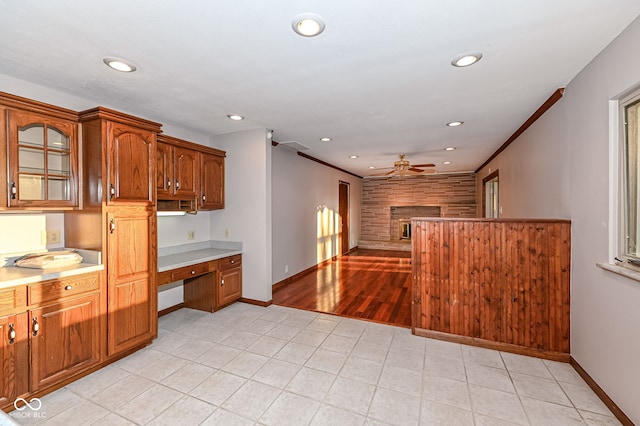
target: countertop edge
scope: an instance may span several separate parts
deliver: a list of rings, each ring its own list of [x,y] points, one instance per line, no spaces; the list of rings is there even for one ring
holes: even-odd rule
[[[25,274],[25,276],[4,280],[0,280],[0,289],[41,282],[56,279],[104,270],[104,264],[88,264],[82,263],[66,269],[60,270],[44,270],[21,268],[13,266],[1,268],[0,269],[10,269],[20,274]]]
[[[158,258],[158,273],[163,272],[183,267],[195,265],[196,264],[219,259],[244,253],[240,250],[236,250],[230,249],[223,252],[214,254],[202,256],[201,252],[205,250],[198,250],[200,253],[194,257],[186,260],[174,263],[161,265],[163,263],[163,258],[166,259],[175,255],[162,256]],[[180,257],[188,256],[188,252],[179,253]]]

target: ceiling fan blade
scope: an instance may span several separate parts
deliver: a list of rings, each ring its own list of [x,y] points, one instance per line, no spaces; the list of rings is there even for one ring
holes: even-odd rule
[[[414,167],[435,167],[435,164],[414,164],[416,165],[411,165]]]
[[[425,172],[423,171],[425,170],[421,169],[415,167],[411,167],[407,170],[409,170],[413,172],[419,172],[417,173]]]

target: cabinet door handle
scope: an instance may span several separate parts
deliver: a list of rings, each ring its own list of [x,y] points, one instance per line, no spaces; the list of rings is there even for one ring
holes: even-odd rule
[[[112,184],[110,184],[110,199],[114,199],[112,198],[114,197],[116,192],[115,189],[114,185]]]
[[[16,199],[17,195],[17,190],[15,182],[11,182],[11,187],[10,191],[11,195],[11,199]]]
[[[167,183],[166,184],[168,189],[171,188],[171,183],[170,179],[167,179]]]
[[[13,323],[9,324],[9,344],[13,344],[15,342],[16,334],[15,327]]]
[[[73,287],[70,285],[68,285],[63,288],[68,291],[71,290],[72,290]]]
[[[193,270],[189,273],[191,273],[191,275],[195,275],[195,270]]]
[[[32,328],[32,334],[34,337],[38,335],[39,329],[39,324],[37,318],[38,317],[33,317],[32,323],[33,321]]]
[[[231,260],[230,263],[233,264],[236,262],[233,260]]]
[[[202,201],[205,202],[206,200],[206,196],[204,193],[202,196]]]
[[[175,186],[176,188],[177,191],[180,187],[179,181],[176,180]]]
[[[115,230],[115,223],[114,219],[111,219],[109,225],[109,230],[111,234],[113,234]]]
[[[221,285],[224,285],[224,279],[221,280]]]

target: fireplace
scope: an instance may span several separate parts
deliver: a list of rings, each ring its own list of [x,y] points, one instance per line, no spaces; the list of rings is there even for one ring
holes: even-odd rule
[[[411,223],[410,219],[401,219],[398,221],[399,225],[399,240],[411,240]]]
[[[411,217],[441,217],[441,210],[440,206],[390,206],[390,224],[389,241],[396,241],[407,242],[411,241]]]

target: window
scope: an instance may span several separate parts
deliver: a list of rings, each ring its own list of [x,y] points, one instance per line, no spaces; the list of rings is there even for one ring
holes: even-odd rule
[[[498,170],[495,171],[483,179],[483,217],[488,218],[499,218],[499,212],[499,175]]]
[[[623,120],[621,135],[622,155],[621,193],[622,209],[622,230],[619,247],[621,257],[626,260],[640,261],[640,132],[640,91],[620,101],[620,116]]]

